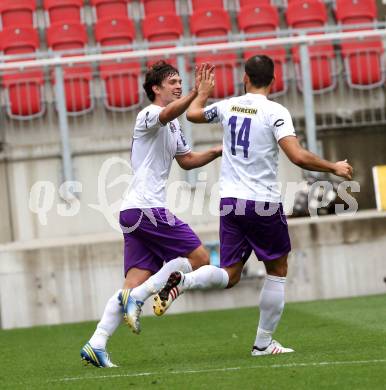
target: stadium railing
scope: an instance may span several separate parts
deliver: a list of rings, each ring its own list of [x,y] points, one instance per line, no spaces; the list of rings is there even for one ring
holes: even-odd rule
[[[101,49],[97,47],[63,52],[38,52],[28,55],[3,56],[0,71],[4,88],[3,93],[3,141],[10,143],[49,142],[62,142],[64,181],[74,180],[71,159],[71,139],[86,136],[109,138],[115,134],[128,135],[128,129],[121,123],[129,123],[146,99],[141,88],[142,74],[149,62],[155,59],[163,58],[176,62],[184,82],[184,91],[188,90],[193,74],[195,57],[206,56],[216,61],[215,53],[221,62],[217,63],[217,81],[216,98],[225,98],[230,95],[243,93],[242,76],[244,59],[251,54],[263,53],[272,54],[277,66],[277,81],[272,98],[288,107],[293,115],[296,128],[305,132],[309,150],[317,151],[316,132],[323,129],[386,123],[385,98],[385,69],[383,50],[386,32],[382,24],[376,29],[344,32],[336,30],[319,34],[317,28],[311,36],[307,31],[297,31],[297,35],[283,36],[285,32],[281,31],[276,38],[264,38],[271,33],[259,34],[256,40],[253,35],[234,35],[229,42],[211,43],[211,38],[173,42],[179,46],[165,48],[165,42],[154,42],[148,47],[133,45]],[[34,76],[27,80],[25,75],[38,69],[43,75],[43,81]],[[191,140],[191,128],[189,123],[183,123],[187,138]],[[237,55],[231,65],[222,59],[228,54]],[[325,45],[334,44],[334,53],[323,51]],[[45,108],[38,116],[33,110]],[[26,107],[20,115],[19,106]],[[276,50],[285,47],[284,53]]]

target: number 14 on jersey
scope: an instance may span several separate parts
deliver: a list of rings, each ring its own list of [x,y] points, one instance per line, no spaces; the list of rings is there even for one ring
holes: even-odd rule
[[[244,158],[248,158],[248,149],[250,144],[249,139],[251,122],[251,118],[244,118],[242,123],[238,129],[237,126],[238,116],[233,116],[229,118],[228,126],[230,126],[231,136],[231,151],[232,155],[236,156],[236,146],[240,146],[243,148],[243,152]]]

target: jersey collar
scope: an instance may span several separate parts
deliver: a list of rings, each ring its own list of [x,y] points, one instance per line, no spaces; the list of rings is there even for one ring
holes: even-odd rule
[[[246,93],[245,96],[257,99],[257,98],[262,99],[263,99],[267,100],[267,96],[263,95],[264,94],[250,93]]]

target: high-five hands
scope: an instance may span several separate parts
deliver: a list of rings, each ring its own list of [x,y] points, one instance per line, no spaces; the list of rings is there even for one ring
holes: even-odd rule
[[[212,93],[214,89],[215,85],[215,77],[214,72],[215,66],[211,64],[205,63],[202,69],[201,70],[201,81],[198,89],[198,93],[201,94],[205,95],[209,97]]]
[[[208,97],[211,95],[214,89],[215,85],[214,69],[215,69],[214,65],[207,63],[203,63],[196,67],[195,72],[195,88],[198,94],[207,96]]]

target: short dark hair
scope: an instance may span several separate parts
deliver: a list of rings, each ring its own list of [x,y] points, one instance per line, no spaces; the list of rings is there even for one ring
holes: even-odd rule
[[[154,85],[160,86],[165,79],[176,74],[179,75],[178,69],[169,64],[162,60],[152,65],[147,71],[145,75],[145,81],[143,87],[149,99],[152,103],[155,99],[155,94],[152,88]]]
[[[265,55],[255,55],[247,60],[245,64],[245,72],[248,76],[253,86],[258,88],[267,87],[271,83],[274,78],[274,63],[271,58]]]

